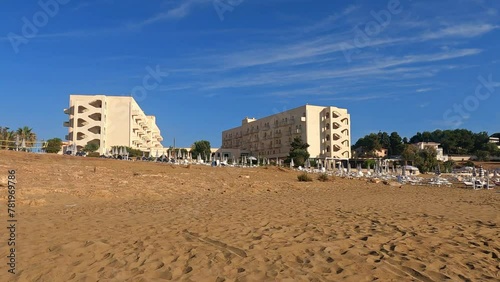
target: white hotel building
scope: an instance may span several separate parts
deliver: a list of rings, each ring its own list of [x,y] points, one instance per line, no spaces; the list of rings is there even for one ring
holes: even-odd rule
[[[222,146],[219,150],[220,157],[227,158],[238,158],[244,155],[273,159],[277,158],[283,159],[288,156],[290,149],[290,144],[295,137],[299,137],[310,146],[308,150],[311,158],[326,160],[347,159],[351,157],[351,138],[350,115],[346,109],[329,106],[325,107],[321,106],[306,105],[260,119],[250,118],[244,118],[241,126],[222,132]]]
[[[63,112],[69,116],[69,121],[64,122],[64,126],[69,128],[69,132],[66,138],[70,145],[76,145],[78,150],[82,149],[88,144],[93,143],[99,146],[99,153],[103,154],[114,146],[126,146],[146,152],[165,152],[162,144],[163,138],[157,125],[155,117],[144,113],[137,103],[132,97],[120,96],[90,95],[70,95],[70,106]]]

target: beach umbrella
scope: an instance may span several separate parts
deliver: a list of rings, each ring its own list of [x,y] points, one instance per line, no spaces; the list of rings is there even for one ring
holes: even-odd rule
[[[145,158],[145,152],[142,152],[142,158]]]
[[[350,173],[351,171],[351,164],[348,160],[347,165],[347,173]]]
[[[276,166],[279,166],[279,161],[277,157],[276,160]]]
[[[22,149],[26,148],[26,142],[24,138],[23,139],[21,144],[21,148],[24,148]]]
[[[294,161],[292,157],[290,164],[290,168],[293,168],[294,166]]]

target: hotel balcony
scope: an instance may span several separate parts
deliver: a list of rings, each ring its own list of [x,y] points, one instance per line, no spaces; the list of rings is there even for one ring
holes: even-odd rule
[[[71,108],[67,108],[65,109],[64,110],[64,114],[71,115],[72,113],[72,109]]]
[[[64,127],[71,127],[70,121],[65,121],[63,124]]]

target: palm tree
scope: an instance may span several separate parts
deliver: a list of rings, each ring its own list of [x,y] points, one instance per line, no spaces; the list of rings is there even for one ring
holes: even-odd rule
[[[21,140],[25,140],[26,142],[26,146],[29,147],[33,147],[37,139],[36,133],[32,132],[32,128],[27,127],[29,126],[25,126],[23,127],[18,129],[17,132],[16,132],[20,139]]]
[[[10,143],[14,140],[16,134],[15,133],[15,132],[10,130],[10,128],[6,127],[0,127],[0,148],[8,149],[8,148],[14,144]]]

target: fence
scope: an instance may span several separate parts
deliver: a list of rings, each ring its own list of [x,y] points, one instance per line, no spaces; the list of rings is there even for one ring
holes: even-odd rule
[[[0,150],[4,150],[23,151],[35,153],[45,153],[44,149],[46,145],[46,142],[42,141],[38,141],[31,144],[31,142],[27,142],[24,146],[21,142],[14,140],[0,140]]]

